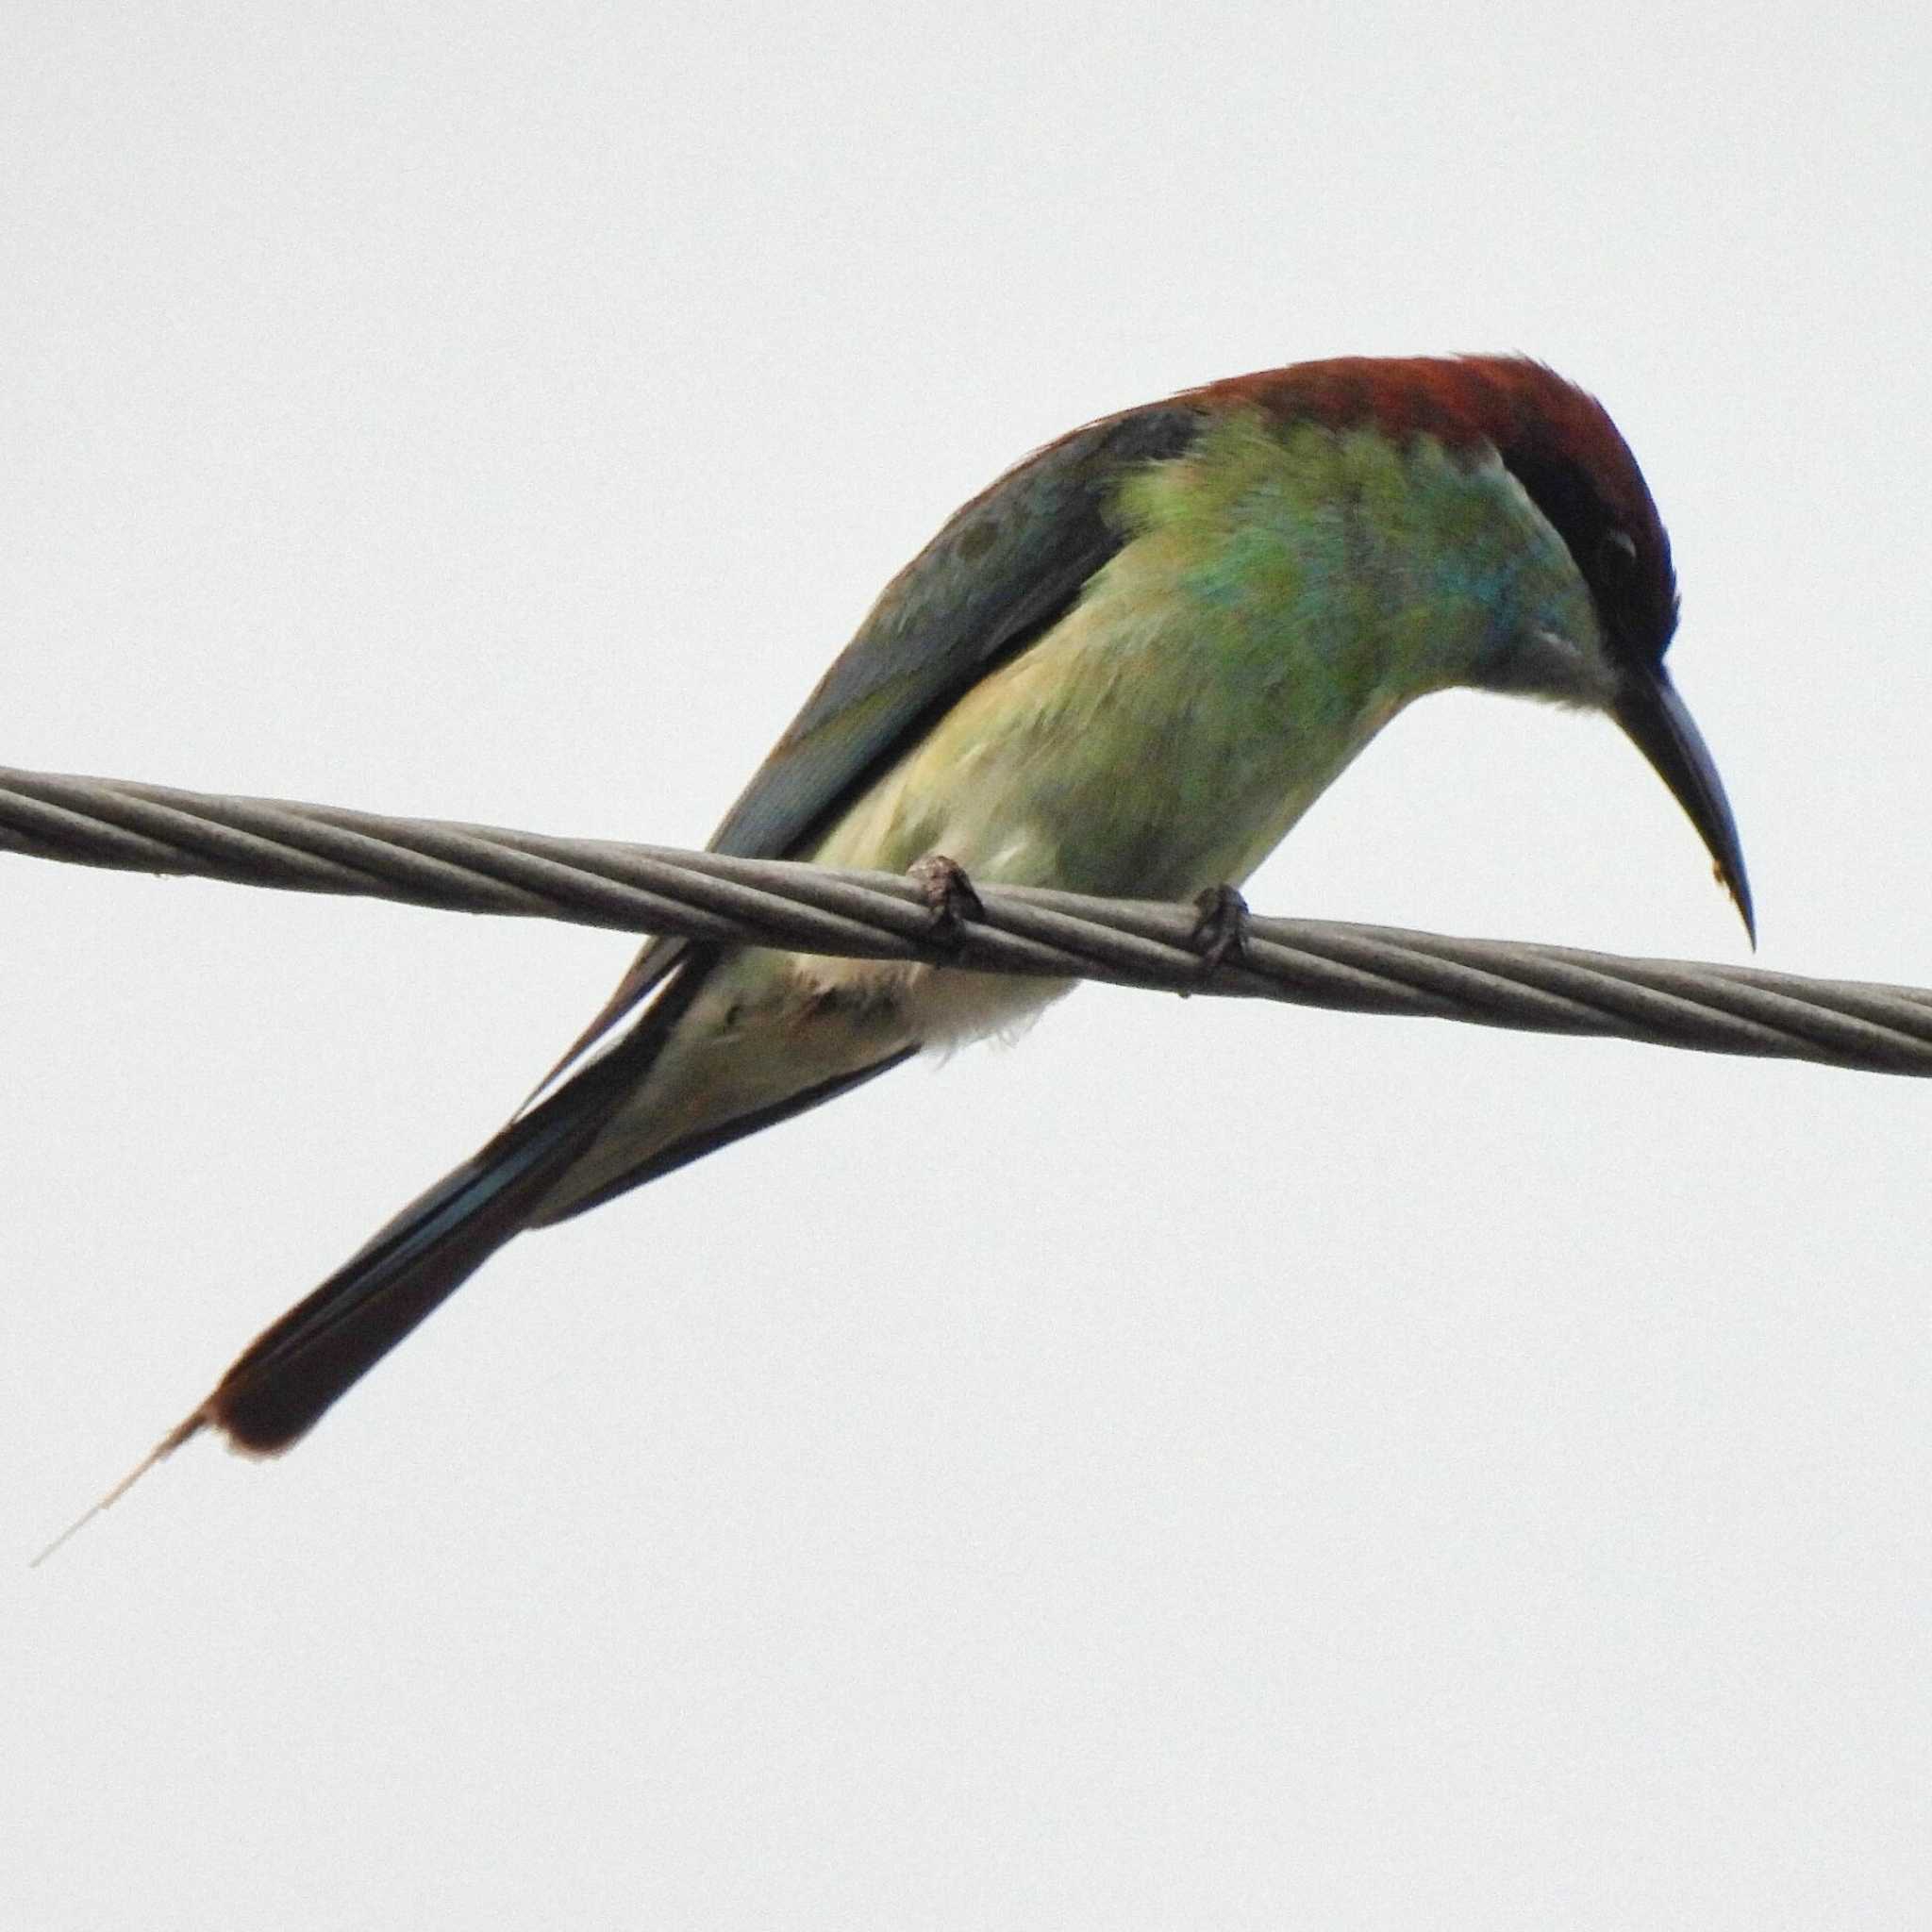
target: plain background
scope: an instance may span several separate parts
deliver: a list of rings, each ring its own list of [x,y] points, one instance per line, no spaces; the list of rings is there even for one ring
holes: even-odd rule
[[[1446,1027],[1088,991],[1010,1049],[911,1072],[502,1257],[285,1462],[256,1468],[197,1442],[36,1574],[26,1557],[195,1401],[241,1343],[504,1116],[621,972],[623,938],[9,861],[2,865],[1,1915],[25,1932],[123,1926],[1809,1927],[1924,1925],[1932,1910],[1932,1374],[1924,1091],[1883,1078]],[[1674,666],[1731,788],[1774,968],[1932,983],[1926,483],[1932,52],[1923,8],[777,8],[25,5],[9,9],[0,70],[0,705],[6,762],[589,834],[698,843],[891,572],[1008,461],[1085,418],[1208,378],[1323,353],[1525,348],[1602,393],[1640,454],[1674,534],[1686,604]],[[1743,941],[1682,815],[1607,724],[1459,696],[1402,718],[1255,882],[1257,908],[1732,960]]]

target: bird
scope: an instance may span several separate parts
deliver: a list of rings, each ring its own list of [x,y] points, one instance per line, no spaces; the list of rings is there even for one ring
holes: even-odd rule
[[[971,909],[973,880],[1222,905],[1385,724],[1418,697],[1459,686],[1608,714],[1684,808],[1755,943],[1751,898],[1734,818],[1707,748],[1664,666],[1680,607],[1670,541],[1637,461],[1602,404],[1542,363],[1518,355],[1313,359],[1211,383],[1085,425],[1029,455],[957,512],[888,586],[717,828],[714,852],[921,874],[940,918]],[[860,1086],[921,1053],[1016,1027],[1071,984],[659,937],[646,943],[608,1004],[515,1116],[250,1343],[142,1468],[206,1429],[258,1456],[284,1451],[508,1241],[566,1220]]]

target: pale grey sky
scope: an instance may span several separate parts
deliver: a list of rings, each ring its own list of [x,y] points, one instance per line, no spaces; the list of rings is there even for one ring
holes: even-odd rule
[[[254,1468],[197,1442],[39,1573],[25,1559],[199,1396],[238,1346],[501,1119],[603,998],[629,952],[621,937],[0,862],[6,1400],[0,1410],[5,1919],[29,1932],[198,1926],[1644,1927],[1918,1926],[1932,1905],[1932,1332],[1924,1091],[1907,1083],[1627,1048],[1086,991],[1022,1043],[908,1073],[502,1257],[284,1462]],[[1080,420],[1212,376],[1328,353],[1526,348],[1601,393],[1638,450],[1674,538],[1686,610],[1673,663],[1732,792],[1772,967],[1932,983],[1932,596],[1925,575],[1932,40],[1921,8],[785,8],[102,6],[16,6],[0,62],[0,761],[591,834],[698,843],[888,575],[1006,462]],[[1392,726],[1255,882],[1257,908],[1725,959],[1743,943],[1688,824],[1608,726],[1493,700],[1436,699]]]

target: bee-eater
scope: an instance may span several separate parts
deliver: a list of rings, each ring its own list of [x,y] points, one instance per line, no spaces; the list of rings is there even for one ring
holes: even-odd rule
[[[1080,427],[1024,460],[956,514],[887,589],[718,829],[712,850],[897,871],[940,854],[977,880],[1174,900],[1242,881],[1385,723],[1424,693],[1463,686],[1607,711],[1642,751],[1689,814],[1749,928],[1749,892],[1733,819],[1711,760],[1662,665],[1678,613],[1669,541],[1633,455],[1598,402],[1533,360],[1476,357],[1315,361],[1218,382]],[[208,1425],[258,1454],[285,1448],[499,1247],[523,1230],[555,1224],[856,1087],[922,1050],[1008,1027],[1067,990],[1062,983],[661,939],[652,941],[558,1073],[491,1141],[421,1196],[248,1347],[157,1456]]]

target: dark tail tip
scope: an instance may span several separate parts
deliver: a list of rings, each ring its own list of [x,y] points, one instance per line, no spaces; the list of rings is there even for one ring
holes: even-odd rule
[[[202,1405],[195,1419],[224,1432],[233,1446],[255,1457],[279,1454],[299,1440],[339,1398],[441,1305],[498,1248],[522,1229],[532,1197],[547,1183],[551,1165],[513,1140],[508,1147],[494,1146],[439,1183],[364,1248],[264,1331],[238,1357]]]

